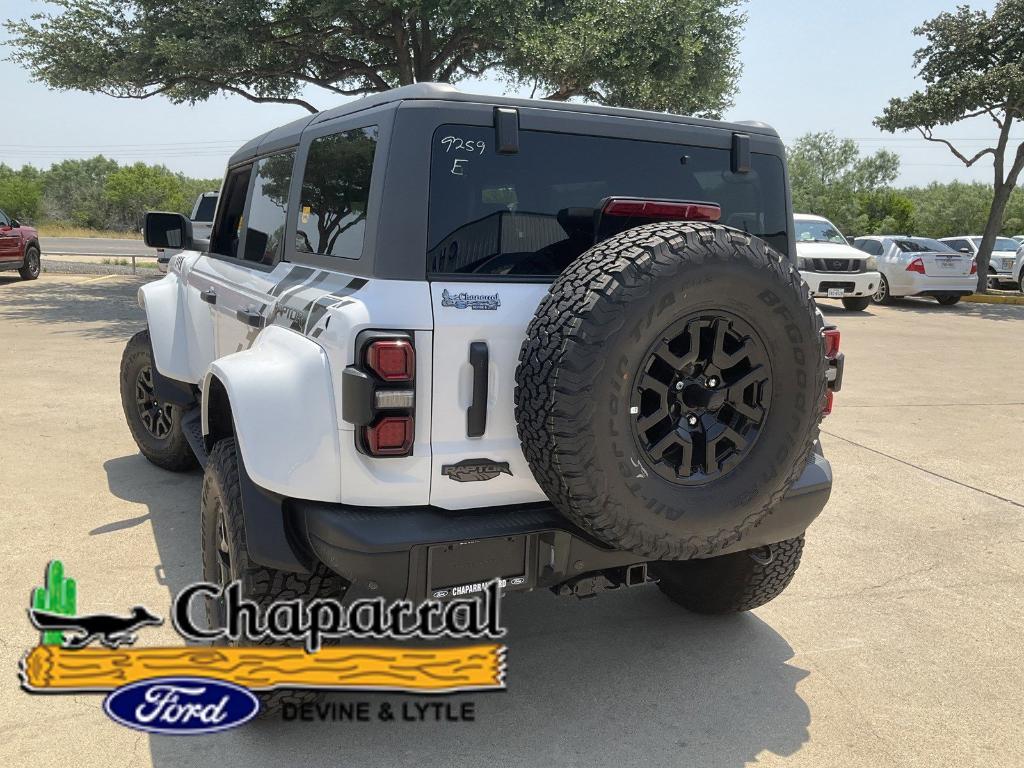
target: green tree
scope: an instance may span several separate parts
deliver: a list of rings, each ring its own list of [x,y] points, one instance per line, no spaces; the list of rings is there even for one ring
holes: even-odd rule
[[[55,164],[43,174],[43,213],[47,218],[89,228],[101,229],[110,227],[110,205],[105,195],[106,179],[119,168],[117,161],[100,156],[87,159],[70,159]]]
[[[914,202],[903,193],[890,189],[875,189],[859,193],[857,197],[859,213],[856,220],[853,231],[859,234],[914,234],[916,225]]]
[[[981,182],[968,183],[956,181],[947,183],[933,182],[923,187],[910,187],[900,192],[912,201],[914,208],[915,234],[932,237],[943,237],[978,233],[984,230],[992,198],[992,186]]]
[[[7,23],[16,60],[49,87],[104,93],[123,98],[145,98],[161,94],[175,102],[196,103],[220,92],[239,94],[253,101],[294,104],[316,112],[303,90],[310,85],[349,97],[422,81],[456,82],[495,69],[515,83],[531,83],[550,98],[566,99],[577,96],[604,104],[715,115],[730,104],[738,74],[735,53],[744,18],[736,9],[742,0],[532,0],[525,2],[485,0],[222,0],[212,5],[208,0],[49,0],[57,11]]]
[[[787,153],[794,211],[824,216],[829,219],[846,234],[863,232],[858,222],[862,214],[861,205],[868,199],[861,196],[888,187],[899,174],[899,159],[894,153],[882,150],[863,158],[856,143],[849,139],[841,139],[831,132],[808,133],[796,140]]]
[[[42,185],[40,179],[40,172],[32,166],[26,166],[17,171],[0,162],[0,208],[13,218],[29,223],[38,219],[41,210],[42,194]]]
[[[928,42],[914,53],[915,68],[926,87],[904,98],[893,98],[874,123],[889,132],[916,130],[927,140],[943,144],[967,167],[989,156],[993,162],[993,191],[978,257],[979,292],[984,292],[992,246],[1001,229],[1006,208],[1024,165],[1024,143],[1018,144],[1016,150],[1008,152],[1012,126],[1024,116],[1024,0],[1000,0],[992,13],[974,10],[965,5],[941,14],[917,27],[914,32]],[[989,116],[997,129],[993,145],[969,155],[949,140],[934,135],[935,128],[954,124],[966,118]]]
[[[162,165],[152,166],[139,162],[129,166],[124,166],[109,175],[103,191],[112,208],[110,223],[116,227],[136,229],[141,227],[145,212],[149,210],[172,210],[183,211],[187,205],[190,210],[192,201],[185,198],[185,177],[172,172]]]

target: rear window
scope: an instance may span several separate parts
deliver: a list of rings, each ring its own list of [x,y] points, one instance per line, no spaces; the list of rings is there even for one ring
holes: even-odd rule
[[[998,251],[1016,251],[1019,245],[1015,240],[1005,237],[996,237],[993,247],[993,250]],[[977,237],[975,238],[971,238],[976,247],[980,247],[982,238]]]
[[[783,253],[789,252],[783,167],[779,157],[753,153],[751,173],[731,174],[729,150],[611,138],[530,131],[520,131],[520,152],[506,155],[495,153],[493,128],[447,125],[436,130],[432,144],[428,233],[428,270],[434,274],[555,276],[593,243],[594,215],[604,197],[632,196],[718,203],[722,210],[720,223],[755,234]]]
[[[218,195],[204,195],[198,201],[193,221],[202,222],[212,222],[213,220],[218,198]]]
[[[901,251],[908,252],[955,252],[955,248],[951,248],[949,244],[928,238],[914,238],[910,240],[897,240],[897,245]]]

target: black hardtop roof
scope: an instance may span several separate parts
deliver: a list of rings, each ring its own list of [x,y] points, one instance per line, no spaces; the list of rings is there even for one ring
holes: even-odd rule
[[[228,164],[232,165],[255,156],[296,144],[303,130],[309,125],[323,122],[383,105],[412,100],[428,100],[540,109],[617,116],[627,118],[653,120],[758,134],[778,139],[778,134],[771,126],[754,121],[726,122],[659,112],[557,101],[476,94],[463,92],[446,83],[418,83],[355,99],[339,106],[294,121],[251,139],[233,154]]]

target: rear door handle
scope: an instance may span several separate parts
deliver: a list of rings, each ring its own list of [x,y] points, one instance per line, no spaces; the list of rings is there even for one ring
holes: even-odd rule
[[[210,304],[216,304],[217,300],[217,295],[215,289],[211,288],[201,292],[200,296],[203,301]]]
[[[472,400],[467,413],[467,437],[482,437],[486,428],[486,412],[488,396],[488,382],[489,352],[488,345],[484,342],[471,342],[469,352],[469,359],[473,372]]]
[[[236,318],[243,323],[249,326],[257,328],[262,328],[264,324],[264,317],[258,311],[248,308],[246,309],[240,309],[236,311]]]

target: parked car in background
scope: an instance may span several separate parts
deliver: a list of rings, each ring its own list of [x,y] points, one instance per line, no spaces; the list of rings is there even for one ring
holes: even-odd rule
[[[798,270],[815,298],[832,298],[841,299],[845,308],[852,311],[862,311],[870,304],[872,295],[878,287],[880,277],[874,258],[851,246],[839,230],[829,221],[823,217],[807,214],[794,214],[794,226]]]
[[[1014,240],[1019,244],[1024,244],[1024,235],[1016,235],[1011,238]]]
[[[1024,244],[1023,242],[1017,251],[1012,272],[1016,280],[1016,286],[1021,293],[1024,293]]]
[[[209,191],[200,194],[196,200],[190,218],[192,225],[193,239],[210,240],[213,222],[219,195],[219,191]],[[157,249],[158,256],[157,261],[159,270],[165,273],[171,256],[181,251],[168,251],[164,249]]]
[[[1015,239],[1008,237],[997,237],[990,257],[988,282],[990,287],[996,288],[1005,287],[1016,287],[1019,281],[1015,280],[1013,274],[1013,268],[1019,243]],[[956,250],[976,257],[982,240],[981,236],[942,237],[939,240]]]
[[[954,249],[942,242],[930,238],[894,236],[865,236],[854,239],[855,247],[876,258],[880,275],[879,285],[871,298],[878,304],[888,304],[892,298],[908,296],[933,297],[943,306],[955,305],[961,298],[974,292],[977,285],[977,270],[975,258],[971,255]]]
[[[17,270],[22,278],[28,280],[37,278],[41,269],[40,257],[41,251],[37,232],[35,228],[23,225],[15,219],[8,217],[4,211],[0,210],[0,271]]]

